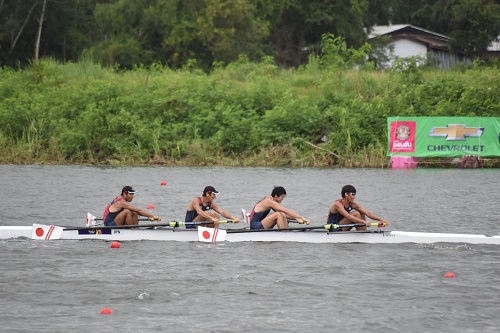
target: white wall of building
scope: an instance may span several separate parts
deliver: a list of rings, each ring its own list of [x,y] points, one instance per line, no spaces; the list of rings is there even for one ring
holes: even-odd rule
[[[388,68],[392,67],[396,59],[401,58],[405,58],[414,56],[418,56],[425,60],[427,59],[427,47],[423,44],[415,42],[411,40],[405,39],[400,39],[391,42],[384,48],[386,55],[391,59],[387,62],[383,63],[383,67]]]
[[[397,58],[404,58],[412,56],[420,56],[426,60],[427,54],[427,48],[425,45],[406,39],[400,39],[390,43],[394,48],[394,56]]]

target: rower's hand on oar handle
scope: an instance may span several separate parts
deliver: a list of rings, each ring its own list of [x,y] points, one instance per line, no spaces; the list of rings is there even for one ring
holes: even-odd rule
[[[309,220],[303,217],[299,218],[297,218],[296,221],[300,224],[304,224],[309,225]]]
[[[234,218],[230,219],[232,220],[232,223],[238,223],[240,221],[239,218],[232,217]]]
[[[371,227],[376,227],[380,228],[385,227],[391,224],[390,223],[390,222],[383,220],[385,221],[373,222],[365,222],[366,226],[368,227],[373,226]]]
[[[161,217],[157,216],[153,216],[148,218],[150,222],[151,221],[161,221]]]
[[[380,220],[382,221],[379,221],[378,227],[386,227],[390,225],[390,222],[385,220]]]

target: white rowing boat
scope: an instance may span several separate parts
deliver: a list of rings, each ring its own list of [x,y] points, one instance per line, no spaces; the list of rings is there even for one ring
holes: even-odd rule
[[[318,227],[300,227],[287,230],[268,230],[226,229],[225,237],[221,239],[217,238],[217,241],[223,240],[227,242],[292,242],[315,243],[378,243],[382,244],[413,243],[426,244],[442,242],[453,243],[482,244],[491,244],[500,245],[500,235],[491,236],[472,234],[437,233],[419,232],[393,231],[383,231],[379,230],[371,231],[330,232]],[[195,242],[200,241],[200,232],[195,229],[189,229],[165,227],[133,228],[108,227],[100,228],[84,227],[80,228],[72,227],[63,227],[35,224],[31,226],[0,226],[0,239],[20,238],[43,239],[85,240],[128,241],[142,240],[163,241]],[[205,228],[209,230],[215,229]]]

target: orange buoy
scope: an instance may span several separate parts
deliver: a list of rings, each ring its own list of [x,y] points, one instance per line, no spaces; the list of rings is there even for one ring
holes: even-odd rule
[[[111,309],[107,308],[103,308],[100,313],[101,314],[112,314],[112,313]]]

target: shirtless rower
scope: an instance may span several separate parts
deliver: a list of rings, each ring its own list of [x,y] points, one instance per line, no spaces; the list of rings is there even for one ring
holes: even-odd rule
[[[212,221],[213,223],[204,225],[207,227],[216,227],[219,223],[219,214],[228,219],[233,220],[233,223],[238,223],[239,219],[235,217],[221,208],[214,202],[216,195],[220,193],[212,186],[206,186],[201,197],[196,197],[189,202],[184,222],[191,222]],[[186,229],[196,228],[196,225],[186,225]]]
[[[372,222],[366,221],[366,217],[384,224],[386,227],[391,223],[381,217],[380,217],[365,209],[360,204],[353,202],[355,201],[356,191],[355,187],[351,185],[345,185],[341,191],[342,198],[334,201],[330,208],[327,220],[327,224],[334,224],[338,225],[347,224],[365,224],[365,226],[357,226],[355,230],[366,230],[366,227],[371,225]],[[340,228],[330,229],[330,231],[348,231],[352,229],[352,227],[347,227],[345,228]]]
[[[131,203],[136,192],[131,186],[124,186],[121,192],[121,195],[112,200],[106,207],[103,216],[103,221],[106,226],[125,225],[138,225],[138,216],[144,216],[154,220],[162,220],[159,216],[154,215],[144,210],[134,206]]]
[[[278,186],[272,190],[271,196],[267,196],[262,199],[254,206],[250,215],[250,229],[273,229],[276,225],[280,228],[288,228],[288,219],[294,219],[300,223],[309,222],[306,218],[282,206],[281,203],[284,199],[286,195],[286,191],[284,187]]]

